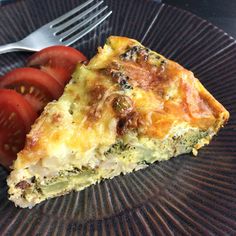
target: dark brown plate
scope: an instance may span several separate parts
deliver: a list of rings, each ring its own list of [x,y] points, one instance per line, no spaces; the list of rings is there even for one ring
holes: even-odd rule
[[[166,162],[153,164],[149,168],[124,176],[120,176],[89,188],[79,193],[73,193],[44,202],[31,210],[17,208],[7,199],[6,172],[0,167],[0,235],[93,235],[236,235],[236,44],[235,40],[216,27],[188,12],[168,6],[159,4],[155,1],[139,0],[107,0],[106,2],[114,12],[108,21],[74,45],[90,57],[96,53],[96,48],[104,43],[106,37],[110,35],[122,35],[134,38],[140,41],[145,45],[178,62],[193,71],[210,92],[230,111],[231,117],[229,122],[212,141],[210,145],[201,150],[197,158],[190,155],[183,155]],[[26,0],[0,8],[0,44],[18,40],[40,26],[81,3],[79,0]],[[18,52],[4,55],[0,55],[0,75],[13,68],[23,65],[29,53]]]

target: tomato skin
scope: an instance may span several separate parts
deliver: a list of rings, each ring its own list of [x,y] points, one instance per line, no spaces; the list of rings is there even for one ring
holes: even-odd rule
[[[2,143],[3,145],[6,139],[5,137],[9,134],[8,133],[6,130],[1,130],[0,133],[0,165],[1,165],[8,169],[12,164],[15,159],[16,159],[16,155],[13,154],[13,155],[3,150]],[[24,138],[23,136],[22,138]]]
[[[40,112],[47,103],[54,99],[58,99],[63,92],[63,86],[58,83],[54,78],[45,72],[38,69],[33,68],[29,68],[20,68],[14,69],[5,75],[0,79],[0,88],[13,89],[24,96],[27,101],[34,107],[37,112]]]
[[[37,115],[35,111],[29,103],[25,100],[23,96],[14,91],[15,90],[0,89],[0,105],[1,109],[0,114],[0,164],[8,168],[16,158],[17,152],[21,150],[24,146],[26,135],[30,130],[31,126],[37,117]]]
[[[49,66],[41,66],[41,71],[43,71],[50,75],[51,76],[55,79],[56,79],[58,83],[59,83],[64,87],[66,82],[67,83],[70,79],[71,77],[71,73],[67,70],[63,69],[65,68],[59,67],[53,67],[53,68]]]
[[[77,63],[87,61],[87,58],[79,51],[71,47],[63,46],[59,45],[57,46],[53,46],[43,49],[40,51],[32,55],[28,60],[27,66],[31,67],[35,67],[47,72],[64,85],[70,80],[71,76],[71,75],[75,69]]]
[[[36,66],[47,65],[53,67],[65,67],[69,66],[70,71],[71,69],[71,63],[73,66],[79,62],[86,61],[87,59],[81,52],[71,47],[57,45],[55,46],[48,47],[37,52],[30,57],[29,57],[27,65],[30,66]]]
[[[2,108],[5,106],[2,104],[6,104],[6,106],[13,107],[13,109],[17,110],[17,112],[24,121],[25,125],[25,129],[27,133],[30,129],[31,124],[34,122],[37,117],[37,115],[33,108],[32,107],[23,97],[23,96],[12,90],[6,89],[0,89],[0,107]]]

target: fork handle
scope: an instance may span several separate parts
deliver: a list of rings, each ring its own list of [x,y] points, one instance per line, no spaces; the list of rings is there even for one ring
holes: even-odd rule
[[[20,40],[19,42],[14,43],[10,43],[5,45],[0,46],[0,54],[9,53],[7,52],[22,51],[35,51],[33,50],[32,49],[21,44]]]

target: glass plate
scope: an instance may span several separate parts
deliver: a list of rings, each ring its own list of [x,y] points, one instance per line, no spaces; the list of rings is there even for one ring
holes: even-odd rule
[[[42,203],[30,210],[17,208],[7,199],[6,172],[0,166],[0,235],[102,235],[236,235],[236,99],[236,41],[221,30],[204,20],[188,12],[152,1],[144,0],[107,0],[106,3],[114,13],[107,21],[81,40],[74,46],[90,57],[96,53],[96,48],[104,43],[106,38],[110,35],[119,35],[131,37],[140,41],[146,46],[181,64],[194,72],[207,89],[230,111],[231,117],[229,122],[212,141],[210,145],[201,149],[197,158],[190,155],[183,155],[165,162],[156,163],[145,169],[123,176],[119,176],[88,188],[78,193],[74,192],[67,195],[49,200]],[[0,45],[20,39],[39,27],[80,4],[83,1],[69,0],[26,0],[0,8]],[[0,55],[0,76],[15,67],[23,66],[30,53],[25,52]]]

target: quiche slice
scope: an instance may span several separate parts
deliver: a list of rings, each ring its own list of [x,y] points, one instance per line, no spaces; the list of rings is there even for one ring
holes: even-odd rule
[[[73,190],[79,191],[92,184],[97,183],[104,179],[112,178],[122,173],[125,174],[145,167],[152,162],[166,160],[184,153],[192,153],[197,156],[197,150],[208,143],[229,118],[229,113],[203,86],[194,76],[192,72],[185,69],[180,65],[145,47],[135,40],[123,37],[110,36],[104,47],[98,49],[98,54],[92,58],[88,65],[81,65],[77,67],[72,79],[66,87],[64,93],[59,100],[49,103],[40,117],[36,121],[27,137],[27,141],[23,150],[19,152],[11,173],[7,181],[9,188],[9,197],[17,206],[30,208],[46,199],[65,194]]]

